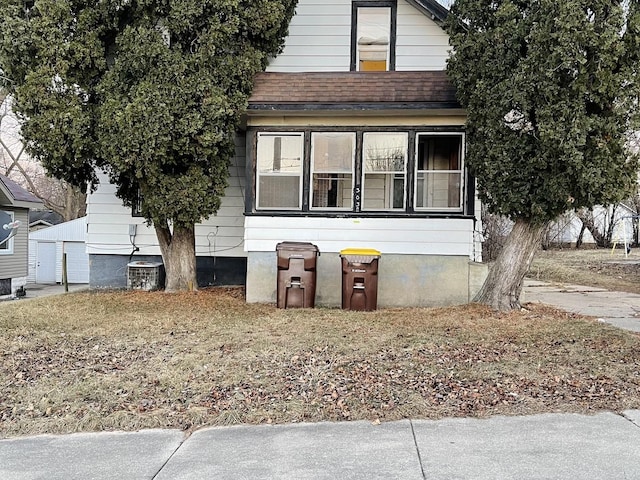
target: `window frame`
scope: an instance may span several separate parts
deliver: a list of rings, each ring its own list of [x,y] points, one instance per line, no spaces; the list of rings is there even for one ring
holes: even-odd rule
[[[358,8],[390,8],[390,35],[388,48],[389,50],[388,67],[386,71],[395,71],[396,67],[396,45],[397,23],[397,0],[385,0],[381,1],[369,0],[356,0],[352,2],[351,27],[351,54],[350,71],[360,71],[358,67]]]
[[[465,208],[466,199],[465,198],[465,184],[469,181],[465,173],[465,150],[466,140],[464,132],[442,131],[437,132],[423,131],[415,131],[414,161],[413,170],[414,173],[412,207],[417,212],[450,212],[463,213]],[[453,207],[418,207],[417,197],[418,193],[418,178],[420,172],[459,173],[459,206]],[[454,170],[418,169],[419,155],[419,144],[421,136],[435,137],[437,136],[448,137],[460,136],[458,164],[459,162],[459,168]]]
[[[357,132],[348,130],[344,131],[332,131],[312,130],[310,138],[310,148],[309,178],[310,184],[308,201],[309,201],[309,211],[333,211],[350,212],[354,210],[354,196],[353,194],[356,183],[356,176],[357,146]],[[335,174],[348,174],[351,176],[350,193],[350,203],[348,207],[314,207],[313,202],[314,188],[313,190],[314,175],[317,173],[315,169],[315,158],[314,154],[315,148],[315,143],[314,138],[320,135],[325,135],[332,134],[352,137],[351,162],[351,168],[349,172],[319,172],[332,175]]]
[[[255,210],[260,211],[302,211],[304,206],[304,193],[305,163],[305,133],[301,131],[258,131],[256,137],[256,142],[254,159],[255,165]],[[258,157],[260,137],[278,137],[276,136],[296,137],[300,137],[300,170],[298,175],[288,174],[261,174],[258,167]],[[275,177],[282,176],[293,177],[297,176],[299,180],[298,195],[298,207],[268,207],[259,205],[260,195],[260,177],[270,176]]]
[[[384,211],[389,212],[405,212],[408,207],[408,196],[407,194],[408,180],[409,149],[410,139],[409,131],[393,131],[385,130],[381,131],[375,130],[362,131],[362,152],[360,157],[361,167],[361,192],[362,202],[361,211],[366,212]],[[365,204],[367,193],[365,186],[365,178],[367,174],[365,156],[365,148],[366,144],[365,140],[368,135],[392,135],[399,136],[401,135],[405,137],[403,171],[379,171],[368,173],[374,175],[378,174],[391,176],[391,181],[388,185],[385,181],[385,199],[388,195],[393,205],[393,184],[398,174],[403,174],[403,198],[402,207],[392,207],[394,206],[379,208],[366,208]]]
[[[244,215],[249,216],[269,216],[350,217],[395,218],[405,217],[420,218],[475,218],[475,179],[466,168],[464,161],[466,135],[462,125],[425,126],[420,124],[377,126],[355,124],[346,126],[306,125],[276,126],[261,125],[249,127],[247,131],[247,161],[246,165],[247,181],[251,187],[246,190]],[[257,146],[258,138],[260,134],[275,135],[298,135],[304,138],[303,148],[302,179],[303,190],[302,209],[257,207],[257,191],[259,180],[257,173]],[[408,147],[406,155],[406,174],[404,194],[404,207],[386,210],[363,209],[363,169],[363,139],[365,133],[406,133],[408,137]],[[421,135],[461,136],[462,145],[460,208],[415,208],[415,196],[418,141]],[[323,133],[356,133],[356,150],[354,163],[353,190],[353,201],[350,209],[326,207],[309,207],[312,202],[311,145],[311,137],[314,132]]]
[[[15,235],[6,242],[0,245],[0,255],[12,255],[14,250],[14,243]],[[0,209],[0,212],[7,214],[11,219],[10,223],[15,222],[15,212],[8,210]],[[4,224],[0,225],[0,229],[1,229]],[[9,229],[9,235],[11,232]]]

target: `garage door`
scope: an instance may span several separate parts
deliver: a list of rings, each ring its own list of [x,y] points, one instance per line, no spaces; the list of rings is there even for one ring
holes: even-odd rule
[[[86,252],[86,246],[84,242],[64,242],[64,253],[66,253],[67,259],[67,277],[69,283],[89,283],[89,256]]]

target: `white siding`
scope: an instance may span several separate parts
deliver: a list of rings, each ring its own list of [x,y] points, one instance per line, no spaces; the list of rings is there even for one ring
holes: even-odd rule
[[[291,23],[283,52],[269,64],[267,71],[278,72],[349,71],[351,59],[351,0],[300,0]],[[399,0],[397,13],[396,70],[444,70],[449,50],[448,37],[442,28],[420,11],[403,0]]]
[[[131,217],[131,209],[124,207],[121,202],[115,195],[116,187],[110,183],[106,174],[100,174],[101,182],[96,192],[88,196],[87,205],[88,224],[87,241],[87,253],[95,254],[130,255],[133,249],[129,236],[129,224],[136,224],[135,244],[139,249],[138,255],[161,255],[154,227],[148,227],[142,217]],[[246,256],[243,249],[243,224],[245,177],[245,137],[238,137],[236,144],[236,156],[232,161],[226,193],[218,213],[196,226],[196,254],[200,256],[217,256],[238,257]]]
[[[35,283],[36,279],[36,273],[37,251],[37,242],[33,240],[29,239],[28,244],[28,274],[27,281],[30,283]]]
[[[77,219],[40,229],[35,232],[31,232],[29,235],[30,240],[66,241],[84,242],[86,239],[87,217],[82,217]]]
[[[65,242],[62,246],[67,259],[67,280],[69,284],[89,283],[89,260],[88,255],[86,252],[86,247],[84,242]],[[59,279],[62,281],[62,271]]]
[[[387,254],[415,254],[465,256],[473,260],[473,219],[402,218],[398,219],[384,218],[316,218],[266,217],[246,217],[245,224],[245,248],[252,252],[266,252],[275,251],[276,244],[283,241],[295,241],[310,242],[318,246],[321,252],[338,252],[346,248],[373,248]]]

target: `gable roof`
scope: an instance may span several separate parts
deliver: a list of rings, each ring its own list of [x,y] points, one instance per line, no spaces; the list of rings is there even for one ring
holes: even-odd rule
[[[42,225],[49,226],[58,224],[63,222],[64,218],[59,213],[48,210],[31,210],[29,213],[29,226]]]
[[[42,204],[42,201],[30,193],[18,184],[4,175],[0,175],[0,205],[27,208],[33,208]]]
[[[313,72],[295,73],[263,72],[257,76],[252,94],[249,100],[248,113],[271,111],[319,111],[388,110],[461,109],[456,97],[455,90],[445,71],[389,71],[387,72]]]
[[[436,1],[434,0],[407,0],[408,3],[414,6],[420,10],[427,15],[438,24],[442,24],[445,20],[449,13],[448,9]]]

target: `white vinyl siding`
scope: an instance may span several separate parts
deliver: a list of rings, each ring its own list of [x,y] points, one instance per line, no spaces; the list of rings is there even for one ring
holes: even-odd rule
[[[300,0],[291,23],[283,52],[269,63],[267,71],[276,72],[290,72],[349,71],[351,62],[351,0]],[[449,50],[448,37],[442,28],[420,11],[403,0],[398,0],[396,47],[396,70],[445,70]]]
[[[445,70],[450,49],[448,36],[444,30],[432,20],[403,0],[399,0],[397,14],[396,59],[396,71],[429,70]]]
[[[38,263],[41,268],[44,263],[48,262],[55,266],[55,277],[50,280],[59,283],[63,281],[63,254],[67,252],[67,279],[69,283],[88,283],[89,269],[89,259],[86,250],[87,224],[87,217],[82,217],[77,219],[44,228],[30,234],[29,243],[30,247],[29,254],[29,281],[37,282]],[[55,244],[55,250],[46,248],[45,243]],[[44,258],[47,254],[51,258]]]
[[[115,195],[116,187],[110,184],[106,175],[100,174],[101,182],[96,192],[88,196],[87,205],[88,224],[87,243],[87,253],[93,254],[130,255],[134,247],[130,244],[129,231],[129,224],[137,225],[135,243],[139,250],[138,255],[161,255],[154,228],[146,225],[144,218],[131,216],[131,209],[123,206],[120,200]],[[236,155],[232,160],[229,173],[228,185],[219,212],[196,226],[196,256],[242,257],[246,255],[243,249],[243,223],[245,180],[245,140],[243,135],[236,139]]]
[[[473,220],[466,218],[455,219],[417,218],[348,218],[246,217],[245,222],[245,247],[250,252],[262,251],[266,252],[275,251],[276,244],[282,241],[295,241],[310,242],[317,246],[321,252],[339,252],[343,249],[351,247],[363,247],[376,249],[385,254],[407,254],[463,256],[473,259]]]

